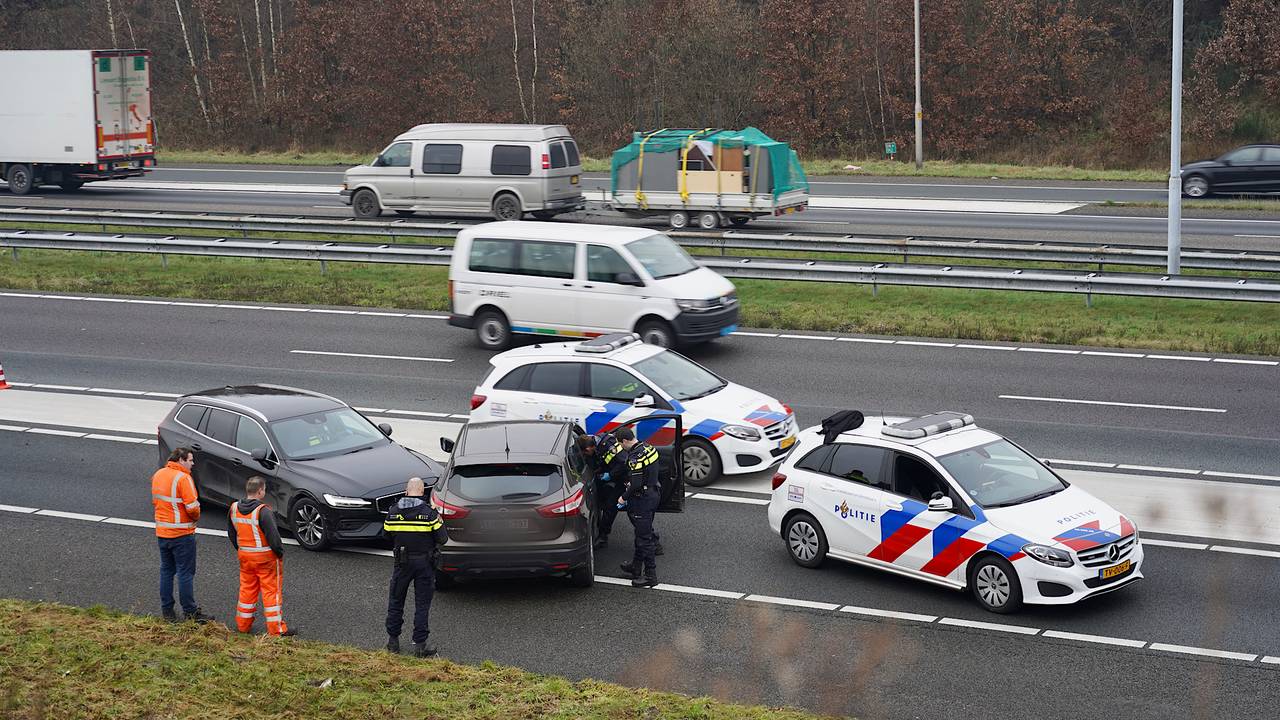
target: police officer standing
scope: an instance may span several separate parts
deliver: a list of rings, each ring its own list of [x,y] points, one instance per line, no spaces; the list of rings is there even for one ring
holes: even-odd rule
[[[447,543],[448,537],[441,516],[424,500],[425,484],[421,478],[414,477],[407,482],[405,495],[390,510],[384,522],[383,531],[393,542],[394,568],[390,583],[386,621],[387,639],[386,650],[397,654],[400,650],[399,637],[403,623],[403,613],[409,584],[413,583],[415,599],[413,638],[415,657],[428,657],[436,654],[436,648],[427,644],[429,633],[428,617],[434,590],[434,566],[439,546]]]
[[[658,585],[655,554],[657,542],[653,526],[654,515],[660,503],[661,493],[659,475],[659,455],[656,449],[646,443],[636,441],[632,427],[622,427],[615,433],[627,455],[628,477],[619,505],[625,506],[634,528],[635,546],[633,561],[622,564],[621,569],[632,576],[632,586],[637,587],[652,587]]]

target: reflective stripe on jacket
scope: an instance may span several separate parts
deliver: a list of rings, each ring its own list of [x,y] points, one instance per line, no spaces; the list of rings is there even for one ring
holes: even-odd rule
[[[185,468],[175,462],[169,462],[152,476],[152,496],[156,529],[156,536],[164,538],[174,538],[194,534],[200,506],[192,477]]]

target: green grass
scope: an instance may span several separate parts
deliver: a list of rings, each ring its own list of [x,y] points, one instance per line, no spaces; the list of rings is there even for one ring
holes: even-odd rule
[[[976,163],[929,160],[918,173],[913,162],[878,159],[803,159],[802,164],[808,176],[849,175],[1020,179],[1035,180],[1130,181],[1158,182],[1167,179],[1167,172],[1148,169],[1131,170],[1066,167],[1043,167],[1006,164]],[[338,150],[316,151],[285,151],[248,153],[234,150],[162,149],[157,153],[160,165],[203,164],[253,164],[331,166],[351,166],[366,163],[377,154],[378,149],[372,148],[362,153]],[[584,172],[598,173],[610,171],[610,159],[582,156]],[[849,165],[859,166],[858,170],[844,169]]]
[[[743,326],[1017,342],[1035,342],[1190,351],[1280,355],[1280,304],[1096,296],[1090,309],[1079,295],[885,286],[874,296],[870,287],[842,284],[738,280]],[[17,263],[8,252],[0,256],[0,287],[30,291],[151,296],[228,301],[315,304],[447,311],[447,267],[330,263],[325,274],[316,262],[170,256],[167,272],[155,256],[106,253],[22,250]]]
[[[165,718],[170,720],[216,718],[327,718],[383,720],[387,718],[506,718],[724,718],[797,720],[816,717],[799,711],[740,705],[589,680],[575,681],[487,663],[471,666],[440,659],[420,660],[319,642],[237,636],[221,626],[172,625],[155,618],[134,616],[98,608],[85,609],[0,599],[0,718]]]
[[[1235,210],[1264,211],[1280,213],[1280,200],[1263,198],[1247,198],[1182,199],[1181,206],[1184,211],[1193,210]],[[1120,202],[1110,200],[1100,204],[1107,207],[1150,208],[1167,209],[1169,205],[1167,201]]]

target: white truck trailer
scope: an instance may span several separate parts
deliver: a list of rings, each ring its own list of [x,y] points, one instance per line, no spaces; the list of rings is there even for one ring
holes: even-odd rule
[[[140,176],[155,166],[154,147],[155,134],[150,93],[150,52],[145,50],[69,50],[61,51],[0,51],[0,178],[7,183],[10,194],[25,195],[42,184],[55,184],[67,191],[76,191],[86,182]]]

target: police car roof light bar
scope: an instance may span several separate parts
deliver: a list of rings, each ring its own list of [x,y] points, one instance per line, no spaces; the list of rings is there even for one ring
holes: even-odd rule
[[[574,348],[576,352],[591,353],[607,353],[641,341],[640,336],[634,333],[616,333],[601,336],[579,343]]]
[[[950,411],[941,411],[897,424],[883,427],[881,433],[887,436],[906,439],[917,439],[939,434],[973,425],[974,421],[973,415]]]

